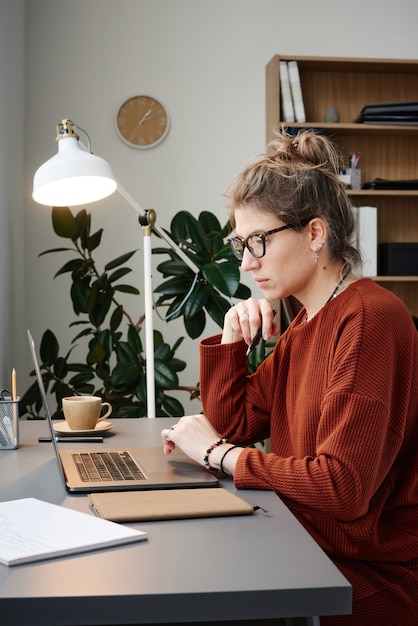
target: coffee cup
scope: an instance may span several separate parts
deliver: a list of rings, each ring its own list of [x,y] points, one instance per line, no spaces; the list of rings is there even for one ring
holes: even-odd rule
[[[70,430],[91,430],[95,428],[98,423],[111,415],[112,411],[112,407],[110,403],[106,402],[102,402],[102,398],[95,396],[85,396],[73,396],[63,398],[62,405],[64,416]],[[107,407],[106,413],[101,416],[102,408]]]

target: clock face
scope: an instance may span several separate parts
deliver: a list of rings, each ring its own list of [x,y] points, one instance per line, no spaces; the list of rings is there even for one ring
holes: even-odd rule
[[[169,118],[167,110],[161,102],[150,96],[144,95],[138,95],[127,99],[120,107],[117,113],[116,120],[116,126],[120,138],[130,146],[137,148],[150,148],[160,143],[167,135],[169,128]]]

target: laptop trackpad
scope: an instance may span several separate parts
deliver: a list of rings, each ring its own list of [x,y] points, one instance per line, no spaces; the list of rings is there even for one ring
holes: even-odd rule
[[[163,451],[161,447],[150,447],[132,451],[135,459],[148,477],[160,474],[175,481],[185,481],[196,480],[200,483],[205,482],[214,484],[218,482],[215,476],[185,455],[183,452],[175,450],[169,455],[164,455]]]

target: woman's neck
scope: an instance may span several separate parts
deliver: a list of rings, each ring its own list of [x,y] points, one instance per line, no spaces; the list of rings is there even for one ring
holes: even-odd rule
[[[305,297],[300,300],[304,306],[307,312],[305,321],[309,321],[325,306],[332,300],[342,293],[355,279],[350,270],[346,268],[340,263],[328,267],[324,266],[316,276],[316,278],[309,287],[309,290]]]

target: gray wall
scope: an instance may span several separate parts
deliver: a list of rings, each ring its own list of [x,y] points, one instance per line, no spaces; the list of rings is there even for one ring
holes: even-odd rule
[[[27,204],[25,193],[27,186],[25,171],[25,152],[24,148],[26,103],[25,94],[25,3],[21,0],[0,0],[0,388],[10,388],[12,367],[16,367],[25,378],[25,338],[23,332],[26,312],[25,291],[25,219]]]
[[[222,193],[237,170],[253,155],[265,149],[265,65],[274,54],[332,56],[418,58],[418,3],[414,0],[370,2],[355,0],[349,3],[319,0],[115,0],[1,0],[0,127],[3,131],[0,152],[2,219],[17,211],[19,223],[18,246],[6,257],[5,248],[13,239],[2,240],[0,273],[2,300],[14,303],[16,315],[11,335],[5,322],[6,309],[0,312],[1,365],[9,368],[15,363],[19,368],[22,387],[31,367],[25,344],[25,328],[30,327],[37,341],[47,327],[52,329],[66,348],[74,333],[67,328],[73,319],[66,277],[52,278],[66,258],[52,255],[39,258],[39,252],[62,245],[52,232],[49,209],[36,205],[31,199],[32,176],[37,167],[56,152],[55,125],[67,116],[89,131],[94,152],[109,160],[119,181],[144,207],[156,209],[159,225],[168,227],[172,216],[182,208],[197,214],[203,210],[213,211],[223,221],[227,218]],[[165,142],[150,151],[140,151],[129,148],[116,136],[114,118],[118,107],[127,96],[143,92],[162,98],[171,114],[171,130]],[[97,255],[100,263],[136,247],[142,251],[142,234],[137,226],[135,212],[117,195],[91,206],[94,227],[104,227],[104,254]],[[185,340],[181,356],[190,362],[184,383],[195,384],[197,376],[197,343]],[[184,333],[181,322],[156,323],[170,342]],[[140,253],[134,257],[135,279],[142,293],[142,258]],[[140,298],[132,311],[135,318],[144,311]],[[199,411],[201,405],[185,403],[187,412]],[[9,178],[10,149],[14,152],[13,175]],[[19,86],[13,93],[8,90],[11,75]],[[19,274],[12,280],[10,262],[12,258]],[[25,243],[19,229],[24,220],[26,236]],[[19,149],[25,129],[26,150]],[[26,26],[26,40],[22,40],[23,20]],[[23,50],[26,54],[25,70],[22,61]],[[211,325],[207,333],[217,330]]]

